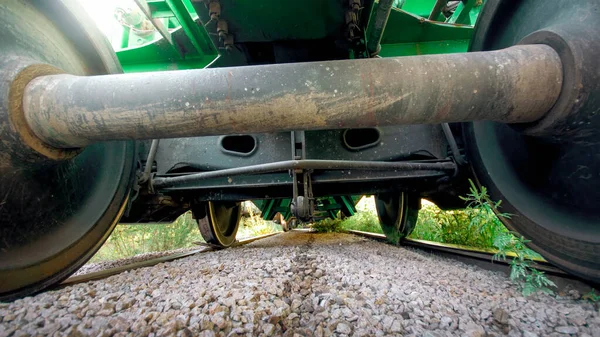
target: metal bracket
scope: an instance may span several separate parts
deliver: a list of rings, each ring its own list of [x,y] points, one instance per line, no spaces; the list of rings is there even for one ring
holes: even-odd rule
[[[311,176],[312,170],[294,169],[290,171],[293,178],[293,196],[290,208],[291,211],[297,219],[304,221],[310,221],[314,213],[314,207],[315,201],[313,196]],[[291,131],[292,160],[302,160],[306,159],[306,152],[305,131]],[[299,190],[299,184],[302,184],[303,195],[300,195]]]

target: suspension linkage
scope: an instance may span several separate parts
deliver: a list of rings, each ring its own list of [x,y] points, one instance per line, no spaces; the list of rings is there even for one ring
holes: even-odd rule
[[[152,179],[153,188],[162,188],[178,186],[196,182],[208,179],[244,175],[250,175],[285,171],[290,170],[346,170],[350,169],[359,170],[375,170],[420,171],[424,171],[428,170],[450,172],[454,173],[458,169],[457,164],[450,160],[428,161],[412,161],[392,162],[370,161],[324,160],[292,160],[276,162],[233,168],[204,172],[188,174],[174,177],[156,177]]]

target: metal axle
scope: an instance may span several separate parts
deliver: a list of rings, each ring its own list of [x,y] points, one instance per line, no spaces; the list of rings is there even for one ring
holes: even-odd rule
[[[374,127],[378,126],[490,120],[507,123],[524,123],[539,120],[552,106],[561,92],[562,70],[560,58],[552,48],[544,45],[522,45],[498,51],[376,59],[285,64],[83,77],[70,75],[54,75],[38,77],[27,85],[23,98],[23,109],[28,126],[42,141],[56,148],[75,148],[107,140],[167,138],[299,130]]]

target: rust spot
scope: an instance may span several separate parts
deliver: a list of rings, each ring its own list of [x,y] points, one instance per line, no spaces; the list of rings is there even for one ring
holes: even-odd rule
[[[227,79],[228,89],[228,93],[225,100],[230,101],[231,97],[231,79],[233,75],[231,71],[229,71],[228,74]]]
[[[436,120],[440,119],[447,120],[448,115],[449,117],[450,107],[450,103],[446,103],[444,106],[435,113],[434,117]]]
[[[374,91],[373,80],[372,73],[368,73],[369,87],[369,97],[374,97]]]
[[[361,72],[361,85],[365,94],[367,98],[364,103],[365,103],[367,111],[367,117],[372,124],[376,123],[376,119],[374,106],[377,106],[379,103],[375,100],[371,99],[375,97],[372,72],[371,74],[370,72],[366,74]]]
[[[369,118],[372,123],[372,125],[376,125],[376,119],[375,110],[371,103],[370,105],[369,103],[368,112]],[[372,98],[375,96],[374,93],[374,89],[372,73],[368,73],[369,97]],[[369,100],[370,104],[373,100]],[[374,103],[377,104],[377,102]]]
[[[22,143],[43,156],[55,160],[63,160],[72,158],[81,152],[81,149],[60,149],[49,145],[35,134],[26,118],[26,113],[23,105],[25,88],[29,83],[37,77],[49,75],[61,74],[63,71],[48,65],[31,65],[21,71],[15,78],[11,84],[9,90],[9,118],[11,127],[19,136]]]

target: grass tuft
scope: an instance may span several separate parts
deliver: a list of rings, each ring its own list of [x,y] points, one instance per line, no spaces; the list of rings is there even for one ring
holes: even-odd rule
[[[479,188],[471,181],[470,193],[461,198],[468,204],[464,210],[443,211],[432,203],[424,200],[415,229],[409,238],[461,245],[486,249],[495,249],[499,252],[493,258],[506,261],[509,252],[514,254],[510,261],[511,265],[511,280],[520,285],[524,296],[538,291],[550,293],[555,285],[541,272],[532,267],[533,259],[542,257],[525,246],[528,240],[507,229],[499,218],[510,218],[510,214],[500,212],[501,201],[492,202],[484,186]],[[96,262],[119,259],[149,252],[156,252],[191,247],[195,241],[203,241],[195,221],[189,211],[170,224],[119,225],[106,242],[90,262]],[[325,219],[314,223],[310,226],[317,232],[342,232],[346,230],[356,230],[379,233],[383,233],[377,216],[374,198],[366,196],[356,206],[357,212],[354,216],[343,219]],[[237,237],[246,238],[281,231],[281,226],[270,221],[265,221],[250,208],[249,215],[242,218]],[[596,302],[598,296],[593,292],[589,297]],[[393,242],[400,238],[388,238]]]
[[[492,202],[485,187],[478,188],[471,180],[470,192],[462,198],[467,204],[466,209],[445,211],[425,199],[416,225],[409,238],[467,246],[477,248],[498,250],[493,259],[502,260],[510,259],[511,269],[510,279],[521,287],[522,293],[526,296],[535,292],[553,293],[551,288],[556,286],[541,272],[532,267],[533,260],[542,257],[525,245],[530,242],[516,233],[509,231],[499,219],[504,218],[509,219],[511,215],[500,211],[501,201]],[[341,220],[334,220],[326,219],[312,225],[312,228],[320,232],[327,232],[349,230],[357,230],[378,233],[382,233],[376,213],[374,197],[363,197],[357,205],[358,213],[351,217]],[[399,242],[399,237],[388,237],[388,241],[395,243]],[[512,258],[506,258],[510,253],[514,254]]]
[[[89,262],[93,263],[97,262],[115,260],[150,252],[156,252],[192,247],[194,242],[199,241],[203,241],[197,226],[196,220],[192,218],[191,212],[187,212],[178,218],[172,223],[168,224],[134,224],[118,225],[111,235],[97,253],[92,258]]]
[[[246,217],[242,217],[238,231],[236,238],[240,239],[247,238],[283,231],[282,226],[271,221],[267,221],[262,219],[260,215],[254,213],[251,209],[249,212],[249,216]]]
[[[100,249],[91,259],[88,263],[117,260],[145,253],[166,251],[193,247],[195,242],[204,242],[199,230],[196,220],[192,218],[191,212],[186,212],[170,224],[128,224],[118,225],[108,239]],[[249,216],[242,217],[236,238],[241,239],[282,231],[281,226],[269,221],[263,220],[260,215],[250,212]]]

